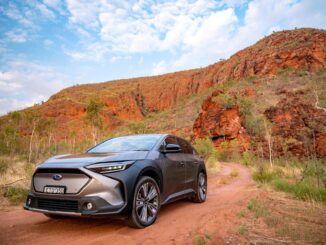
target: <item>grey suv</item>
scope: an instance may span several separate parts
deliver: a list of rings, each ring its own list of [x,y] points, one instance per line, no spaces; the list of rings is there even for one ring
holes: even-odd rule
[[[31,190],[24,205],[25,209],[32,211],[41,212],[52,218],[58,218],[62,216],[119,216],[127,219],[129,225],[138,228],[143,228],[154,223],[160,210],[160,206],[182,198],[190,198],[195,202],[200,203],[206,201],[207,187],[206,171],[204,162],[189,142],[176,136],[159,134],[145,134],[112,138],[97,145],[83,154],[71,155],[61,155],[50,158],[38,166],[33,176]]]

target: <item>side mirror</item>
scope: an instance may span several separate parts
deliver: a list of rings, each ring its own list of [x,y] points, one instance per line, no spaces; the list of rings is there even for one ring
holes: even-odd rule
[[[161,152],[166,153],[174,153],[181,152],[181,147],[177,144],[168,144],[164,147],[166,148]]]

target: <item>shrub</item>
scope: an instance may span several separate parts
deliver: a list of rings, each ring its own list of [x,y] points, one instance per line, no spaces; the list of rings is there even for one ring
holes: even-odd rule
[[[235,102],[234,98],[230,95],[224,93],[220,93],[222,94],[219,94],[217,98],[219,103],[221,104],[223,108],[228,109],[232,108],[233,106],[234,108]]]
[[[239,96],[237,100],[238,105],[240,113],[243,115],[246,115],[251,113],[252,105],[252,100],[251,102],[250,98],[242,96]]]
[[[253,160],[253,155],[248,151],[246,151],[242,153],[242,157],[241,161],[243,165],[248,166],[250,165]]]
[[[193,145],[196,150],[203,158],[207,160],[209,157],[214,156],[216,150],[215,149],[212,140],[208,138],[199,138],[198,140],[197,138]]]
[[[17,205],[23,202],[26,198],[28,194],[29,190],[25,188],[18,186],[7,187],[4,193],[4,197],[5,197],[9,200],[11,204]]]
[[[147,128],[145,123],[143,122],[129,122],[127,128],[128,126],[128,129],[131,133],[136,134],[149,133],[149,130]]]
[[[253,173],[253,179],[258,182],[263,183],[269,183],[276,177],[276,173],[273,172],[273,171],[262,169],[261,171],[261,169]]]
[[[249,114],[245,114],[245,127],[248,133],[252,135],[259,136],[261,136],[262,133],[265,132],[264,123],[264,121],[262,117],[260,116],[255,116],[251,113],[247,113]]]
[[[0,162],[0,174],[5,174],[8,168],[9,168],[9,164],[8,163],[5,159],[1,159]]]

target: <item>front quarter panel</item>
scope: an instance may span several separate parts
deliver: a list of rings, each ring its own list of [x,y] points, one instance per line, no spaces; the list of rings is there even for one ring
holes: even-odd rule
[[[162,174],[154,160],[146,159],[142,160],[138,160],[127,169],[123,171],[106,174],[106,176],[111,177],[109,178],[115,179],[121,182],[123,186],[123,191],[126,204],[125,208],[122,212],[122,214],[127,214],[131,211],[132,205],[135,186],[136,186],[137,182],[143,174],[147,171],[155,171],[156,174],[161,178],[162,178]]]

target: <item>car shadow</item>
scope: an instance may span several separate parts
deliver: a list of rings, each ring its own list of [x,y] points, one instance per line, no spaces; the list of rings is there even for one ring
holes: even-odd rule
[[[38,232],[50,234],[54,234],[59,232],[62,233],[67,233],[75,231],[87,231],[88,233],[92,233],[92,231],[100,232],[101,231],[106,232],[110,230],[130,229],[126,223],[124,219],[109,218],[103,217],[105,218],[67,217],[63,217],[59,219],[44,218],[46,219],[34,224],[33,227],[37,228]],[[196,205],[188,200],[180,200],[175,202],[162,206],[159,214],[157,219],[168,217],[171,213],[180,209],[183,209],[189,205]]]

